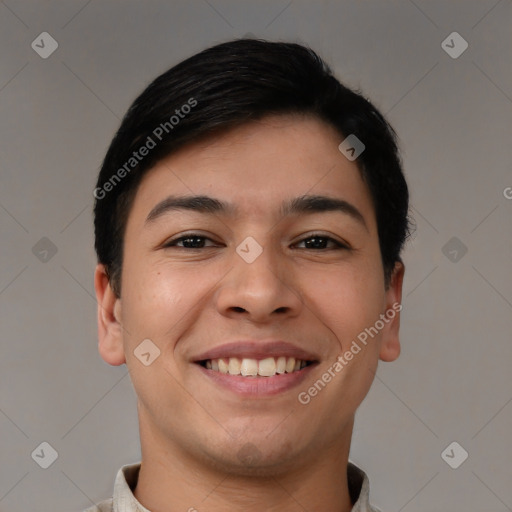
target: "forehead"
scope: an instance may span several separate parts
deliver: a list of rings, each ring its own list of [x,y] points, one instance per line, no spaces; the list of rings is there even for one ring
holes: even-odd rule
[[[158,203],[170,196],[210,196],[232,206],[221,213],[238,218],[249,217],[282,216],[293,199],[305,195],[326,196],[347,201],[361,211],[371,226],[373,213],[371,197],[355,162],[349,161],[337,148],[344,138],[335,128],[316,118],[292,115],[272,116],[209,136],[187,145],[161,161],[144,176],[137,191],[130,216],[144,221]]]

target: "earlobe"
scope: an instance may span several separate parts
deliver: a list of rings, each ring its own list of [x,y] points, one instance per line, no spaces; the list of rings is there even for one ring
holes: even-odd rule
[[[405,269],[403,262],[396,262],[391,279],[390,285],[386,291],[386,297],[385,314],[388,321],[383,331],[381,341],[379,357],[383,361],[390,362],[395,360],[400,356],[401,348],[399,337],[400,317],[403,280]]]
[[[103,264],[97,264],[95,271],[94,282],[98,307],[97,311],[98,329],[98,349],[100,354],[104,361],[112,365],[117,366],[126,363],[123,344],[123,330],[121,322],[121,299],[116,296],[112,289]]]
[[[387,340],[387,341],[382,343],[380,352],[379,357],[381,361],[387,362],[391,362],[396,360],[399,356],[401,351],[401,346],[397,335],[395,338]]]

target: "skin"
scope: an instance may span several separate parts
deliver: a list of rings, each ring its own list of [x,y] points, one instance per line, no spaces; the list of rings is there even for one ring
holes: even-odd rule
[[[160,162],[143,177],[130,212],[125,235],[121,298],[115,297],[101,263],[95,270],[95,287],[98,301],[99,353],[111,365],[127,364],[137,395],[142,454],[142,464],[134,496],[153,512],[174,510],[243,511],[351,511],[346,472],[355,412],[371,386],[379,360],[392,362],[400,355],[399,313],[305,406],[296,397],[320,378],[366,327],[373,326],[380,315],[401,301],[404,266],[397,262],[389,288],[385,288],[375,215],[370,194],[355,163],[348,160],[337,150],[342,138],[334,128],[317,119],[287,115],[270,117],[192,143]],[[320,362],[299,386],[271,397],[243,398],[220,387],[202,375],[190,358],[208,349],[239,339],[283,339],[314,353]],[[145,226],[146,216],[157,203],[170,195],[202,194],[234,203],[240,210],[234,216],[183,211],[169,212]],[[343,212],[327,212],[283,218],[278,214],[282,201],[305,194],[320,194],[347,200],[361,212],[367,227]],[[150,366],[144,366],[133,354],[137,346],[148,337],[162,352]],[[163,247],[164,243],[192,231],[206,237],[203,248]],[[250,265],[234,250],[249,235],[265,249]],[[318,232],[350,246],[341,250],[332,243],[311,249],[303,240]],[[254,456],[252,465],[238,455],[242,449]]]

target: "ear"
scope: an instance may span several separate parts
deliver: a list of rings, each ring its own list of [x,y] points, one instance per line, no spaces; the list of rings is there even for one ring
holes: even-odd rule
[[[396,262],[391,278],[390,283],[385,295],[385,313],[387,320],[385,327],[382,334],[380,352],[379,357],[382,361],[389,362],[396,360],[399,356],[401,350],[399,338],[400,317],[403,279],[405,270],[405,265],[401,262]]]
[[[121,299],[116,297],[111,287],[105,268],[104,264],[97,264],[95,271],[94,282],[96,295],[98,306],[97,312],[98,328],[98,346],[99,352],[104,361],[112,365],[117,366],[126,363],[123,344],[123,328],[121,322]]]

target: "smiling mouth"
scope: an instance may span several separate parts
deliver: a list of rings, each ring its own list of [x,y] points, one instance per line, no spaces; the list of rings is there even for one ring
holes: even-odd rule
[[[276,375],[288,373],[295,373],[314,363],[314,361],[310,361],[298,359],[291,357],[279,356],[281,357],[270,357],[262,359],[242,358],[233,357],[229,358],[207,359],[197,363],[209,370],[223,374],[247,377],[272,377]]]

